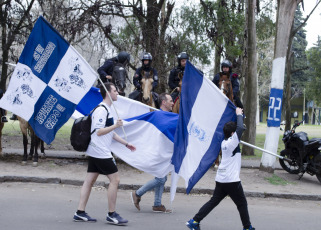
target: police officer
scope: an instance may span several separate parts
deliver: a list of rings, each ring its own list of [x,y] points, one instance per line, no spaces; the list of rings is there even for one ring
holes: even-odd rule
[[[147,53],[144,53],[141,59],[142,63],[142,66],[137,69],[133,78],[133,83],[137,90],[140,90],[141,88],[140,82],[143,77],[143,75],[144,73],[146,78],[147,77],[146,74],[152,75],[154,81],[153,82],[153,90],[157,87],[158,83],[158,78],[157,71],[155,68],[151,67],[152,61],[152,56],[150,53],[146,52]]]
[[[113,80],[112,75],[114,68],[115,64],[120,63],[124,65],[125,67],[130,61],[130,54],[124,51],[121,51],[117,56],[107,60],[105,62],[97,71],[100,76],[101,80],[105,83],[106,82],[110,82]]]
[[[233,93],[233,97],[235,101],[237,107],[243,108],[243,105],[238,96],[239,90],[239,83],[238,74],[234,73],[232,73],[232,63],[228,60],[224,60],[221,64],[221,70],[223,74],[231,76],[230,77],[230,78],[232,85]],[[213,79],[213,83],[218,87],[219,87],[220,73],[217,73]]]
[[[171,95],[174,101],[178,97],[179,93],[179,85],[180,79],[178,75],[180,74],[184,74],[185,66],[188,59],[189,61],[189,57],[187,53],[186,52],[182,52],[177,56],[177,60],[178,64],[175,68],[171,70],[168,83],[169,87],[173,90],[175,90]]]

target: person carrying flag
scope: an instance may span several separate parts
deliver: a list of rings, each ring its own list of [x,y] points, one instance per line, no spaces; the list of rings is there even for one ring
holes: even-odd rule
[[[132,151],[136,151],[136,147],[124,140],[114,132],[115,129],[122,126],[123,124],[122,120],[118,120],[115,124],[110,111],[112,102],[103,86],[101,86],[100,90],[103,100],[98,108],[96,108],[92,115],[92,122],[91,129],[92,131],[91,140],[86,153],[89,156],[87,174],[83,185],[81,189],[79,204],[78,209],[74,215],[73,220],[77,222],[96,222],[97,220],[89,216],[85,211],[86,206],[90,195],[91,189],[100,174],[106,175],[110,181],[107,194],[109,211],[106,218],[107,222],[116,225],[125,225],[128,221],[120,216],[116,211],[116,201],[119,182],[120,181],[117,167],[114,159],[111,153],[110,146],[113,139],[124,145]],[[116,102],[118,93],[113,83],[104,83],[112,100]]]
[[[240,175],[241,163],[241,156],[239,144],[244,129],[243,122],[243,112],[241,108],[236,108],[237,119],[237,123],[233,122],[227,122],[224,126],[223,131],[225,139],[223,141],[221,145],[222,153],[222,160],[216,175],[216,186],[214,190],[213,195],[209,201],[203,205],[196,215],[185,224],[190,230],[200,230],[200,222],[223,200],[226,196],[230,196],[233,201],[236,205],[240,215],[243,226],[243,230],[255,230],[251,224],[249,215],[247,201],[242,186],[239,175]]]

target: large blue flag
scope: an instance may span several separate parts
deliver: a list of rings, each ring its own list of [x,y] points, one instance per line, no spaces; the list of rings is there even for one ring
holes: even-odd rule
[[[233,104],[210,80],[206,78],[189,62],[187,62],[183,78],[180,103],[180,109],[177,129],[176,130],[174,144],[174,151],[172,159],[172,163],[177,174],[184,178],[186,185],[188,194],[194,186],[212,165],[219,153],[224,136],[223,131],[223,127],[226,122],[236,119],[235,108]]]
[[[75,49],[42,17],[39,17],[30,35],[17,64],[5,94],[0,101],[0,107],[8,110],[27,120],[34,130],[37,136],[48,144],[54,140],[56,133],[59,129],[70,117],[73,113],[77,105],[93,85],[97,78],[97,74]]]

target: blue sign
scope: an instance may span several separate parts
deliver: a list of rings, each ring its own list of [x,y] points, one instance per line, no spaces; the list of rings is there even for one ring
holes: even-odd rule
[[[270,127],[279,127],[281,122],[281,116],[282,104],[283,90],[281,89],[272,88],[270,94],[269,107],[268,111],[267,126]]]

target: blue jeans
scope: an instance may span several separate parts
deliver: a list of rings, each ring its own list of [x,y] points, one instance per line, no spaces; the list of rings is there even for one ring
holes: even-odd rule
[[[155,206],[160,206],[161,204],[161,200],[164,189],[164,185],[167,180],[167,176],[163,177],[165,178],[158,178],[156,177],[148,182],[136,191],[136,195],[140,197],[144,195],[146,192],[154,189],[155,191],[154,207]]]

